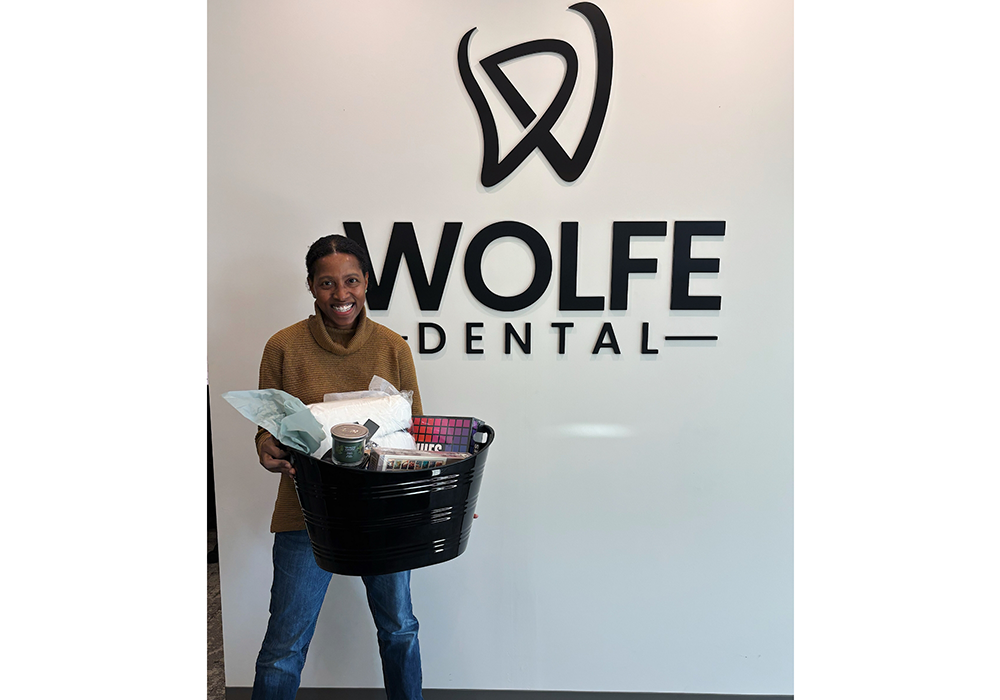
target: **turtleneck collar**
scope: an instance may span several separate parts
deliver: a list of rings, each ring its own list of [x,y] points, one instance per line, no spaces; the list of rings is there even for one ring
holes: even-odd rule
[[[320,309],[314,304],[315,314],[310,316],[308,320],[308,327],[313,338],[323,349],[334,354],[344,356],[352,354],[364,346],[374,330],[374,326],[367,318],[366,310],[363,306],[358,318],[357,324],[353,330],[340,330],[328,327],[324,322],[324,318]]]

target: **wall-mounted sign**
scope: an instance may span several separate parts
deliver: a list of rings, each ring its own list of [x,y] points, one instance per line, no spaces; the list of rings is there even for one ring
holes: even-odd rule
[[[613,45],[610,27],[604,13],[595,4],[583,2],[572,5],[569,9],[581,14],[589,23],[595,39],[597,58],[596,84],[590,113],[583,135],[572,157],[568,155],[551,132],[569,102],[577,79],[579,63],[576,52],[570,43],[555,39],[541,39],[518,44],[482,59],[480,63],[500,95],[524,128],[531,127],[517,144],[503,159],[499,159],[499,139],[495,119],[483,92],[472,73],[469,56],[471,38],[476,29],[470,29],[461,39],[458,54],[458,65],[462,81],[477,111],[483,134],[482,185],[489,188],[503,181],[536,149],[546,158],[559,177],[566,182],[576,181],[584,171],[594,152],[607,111],[611,93],[613,65]],[[556,53],[566,61],[566,72],[558,91],[547,109],[539,118],[500,68],[506,62],[540,53]]]
[[[586,1],[569,6],[589,23],[596,50],[596,75],[593,99],[583,134],[572,157],[568,155],[551,132],[569,102],[580,70],[577,54],[571,43],[556,39],[541,39],[520,43],[478,61],[498,93],[526,131],[505,157],[500,159],[497,123],[470,64],[470,41],[477,28],[470,29],[459,41],[458,64],[461,80],[479,118],[483,136],[482,185],[488,189],[507,179],[536,148],[562,180],[569,184],[578,180],[591,159],[607,115],[612,86],[613,44],[610,26],[602,10]],[[551,283],[554,268],[552,251],[544,236],[531,225],[514,219],[487,224],[474,235],[466,249],[463,266],[465,285],[474,299],[490,310],[519,314],[540,300]],[[632,238],[667,239],[668,221],[614,221],[611,230],[609,296],[577,296],[579,221],[561,222],[559,233],[558,311],[627,311],[630,274],[658,272],[658,259],[630,257]],[[412,222],[394,222],[380,275],[371,274],[367,299],[371,310],[385,311],[389,307],[401,261],[405,259],[420,310],[439,312],[463,225],[460,221],[444,223],[429,276]],[[698,296],[688,293],[691,273],[719,273],[719,258],[692,258],[691,243],[694,236],[724,237],[725,221],[676,221],[674,226],[669,301],[663,300],[670,310],[721,310],[721,296]],[[556,95],[539,118],[502,69],[505,62],[542,53],[554,53],[565,59],[565,73]],[[523,291],[513,295],[499,295],[487,285],[483,273],[483,259],[489,245],[502,239],[515,239],[527,245],[533,264],[531,281]],[[447,331],[435,322],[419,323],[419,354],[434,354],[445,348]],[[510,322],[504,324],[504,354],[510,354],[513,340],[526,355],[532,352],[531,323],[526,321],[520,334]],[[605,349],[622,354],[613,323],[604,321],[589,352],[596,354]],[[465,323],[465,354],[482,354],[478,329],[485,325],[477,320]],[[361,222],[343,222],[345,234],[369,250]],[[558,354],[566,353],[566,329],[574,327],[573,321],[554,321],[550,326],[558,331]],[[655,355],[660,351],[650,344],[650,322],[642,322],[640,354]],[[717,340],[717,335],[665,335],[664,340]],[[432,343],[427,337],[428,329],[438,334]]]
[[[467,247],[464,260],[464,278],[471,295],[484,306],[493,310],[513,313],[522,312],[540,299],[550,285],[553,273],[553,256],[545,238],[531,226],[518,221],[501,221],[486,226],[477,232]],[[578,244],[578,222],[562,222],[560,229],[559,271],[559,311],[627,310],[630,274],[658,272],[657,258],[632,258],[629,245],[635,237],[666,239],[667,221],[615,221],[612,227],[610,290],[608,296],[577,296]],[[412,222],[398,222],[393,225],[380,277],[370,274],[367,302],[372,310],[388,310],[401,262],[405,259],[420,309],[427,311],[440,311],[445,287],[451,270],[462,226],[462,222],[447,222],[443,228],[431,274],[427,273]],[[674,238],[669,305],[670,310],[721,310],[721,296],[693,296],[689,294],[690,274],[698,272],[719,272],[719,258],[695,258],[690,254],[693,236],[723,237],[725,233],[725,221],[679,221],[674,224]],[[487,286],[482,272],[483,258],[488,245],[503,238],[518,239],[528,246],[534,265],[532,280],[524,291],[512,296],[500,296]],[[432,354],[444,349],[446,331],[436,323],[421,323],[419,353]],[[512,337],[526,355],[531,353],[530,323],[526,323],[522,338],[508,322],[505,326],[505,354],[510,354]],[[621,355],[612,322],[605,322],[591,352],[596,355],[603,347]],[[369,251],[361,222],[344,222],[345,234]],[[472,322],[466,324],[466,354],[480,354],[484,351],[473,344],[478,338],[474,330],[484,324]],[[573,327],[573,322],[552,322],[552,327],[559,329],[559,354],[566,354],[565,329]],[[649,346],[649,322],[643,322],[641,354],[657,354],[658,349]],[[717,340],[716,336],[668,336],[664,340]],[[425,329],[437,330],[440,339],[433,346],[426,340]]]

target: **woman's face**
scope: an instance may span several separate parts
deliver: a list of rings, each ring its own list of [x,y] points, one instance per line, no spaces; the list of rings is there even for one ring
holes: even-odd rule
[[[338,329],[349,329],[353,328],[364,305],[368,279],[362,272],[360,264],[355,256],[342,253],[333,253],[318,260],[315,265],[314,275],[309,285],[311,291],[323,315]]]

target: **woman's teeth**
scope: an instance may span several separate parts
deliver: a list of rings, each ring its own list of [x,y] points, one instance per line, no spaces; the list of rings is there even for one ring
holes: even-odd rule
[[[345,313],[353,308],[354,303],[350,303],[342,306],[333,306],[335,312],[341,313]]]

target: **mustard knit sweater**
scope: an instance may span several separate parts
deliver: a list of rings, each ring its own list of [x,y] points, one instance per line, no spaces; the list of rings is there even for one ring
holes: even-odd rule
[[[368,318],[365,309],[361,312],[357,326],[352,330],[343,331],[325,325],[320,311],[316,308],[316,314],[276,333],[266,344],[261,361],[259,380],[259,389],[273,388],[285,391],[307,404],[322,402],[324,394],[366,390],[374,374],[387,380],[400,391],[413,390],[413,415],[423,414],[413,357],[407,342],[394,332]],[[282,473],[271,522],[271,533],[306,529],[292,478]],[[257,454],[269,433],[261,427],[256,436]]]

